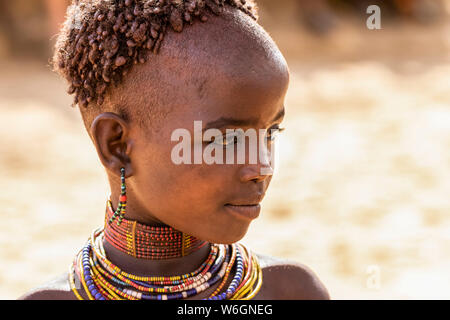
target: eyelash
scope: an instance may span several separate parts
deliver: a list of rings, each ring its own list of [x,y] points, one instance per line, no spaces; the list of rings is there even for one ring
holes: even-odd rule
[[[282,133],[285,129],[286,128],[282,128],[278,126],[275,127],[270,129],[271,131],[274,130],[275,132],[275,134],[277,134]],[[271,140],[271,141],[275,140],[276,135]],[[271,138],[273,136],[271,135],[270,135]],[[269,135],[267,136],[268,137],[270,136]]]
[[[275,140],[276,134],[282,133],[285,129],[278,126],[269,129],[270,133],[266,136],[266,139],[270,141],[274,141]],[[221,145],[225,147],[236,144],[238,142],[237,140],[237,136],[233,136],[234,138],[232,143],[226,144],[222,143]],[[214,143],[214,141],[205,141],[205,143],[210,144]],[[226,141],[226,138],[223,138],[222,141]],[[275,135],[271,135],[274,133]]]

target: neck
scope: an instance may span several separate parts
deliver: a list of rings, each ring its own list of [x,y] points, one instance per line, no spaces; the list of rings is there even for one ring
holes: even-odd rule
[[[148,226],[132,220],[122,219],[119,226],[116,220],[109,222],[114,213],[111,202],[108,198],[107,204],[104,231],[104,239],[103,243],[106,255],[110,261],[127,272],[137,275],[168,276],[188,273],[199,267],[207,258],[210,252],[210,243],[200,240],[167,226]]]

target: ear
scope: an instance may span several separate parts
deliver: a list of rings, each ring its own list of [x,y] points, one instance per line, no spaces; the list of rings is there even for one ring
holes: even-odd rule
[[[104,167],[116,176],[120,176],[120,168],[125,167],[125,176],[126,178],[133,175],[132,167],[130,158],[133,142],[129,136],[129,127],[125,120],[116,114],[110,112],[106,112],[98,115],[91,124],[91,136],[97,151],[99,157]]]

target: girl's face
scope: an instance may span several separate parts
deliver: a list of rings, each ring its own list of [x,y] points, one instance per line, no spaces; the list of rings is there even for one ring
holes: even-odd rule
[[[251,221],[258,216],[261,202],[270,183],[273,164],[270,160],[274,149],[270,134],[267,138],[266,148],[256,147],[264,153],[252,164],[249,160],[249,154],[253,149],[249,145],[251,139],[246,138],[245,149],[245,161],[242,165],[237,162],[238,147],[233,134],[226,136],[226,129],[254,129],[257,133],[261,129],[267,132],[277,131],[284,116],[284,98],[288,84],[288,75],[286,71],[274,69],[262,75],[246,74],[233,79],[219,74],[216,79],[203,87],[202,98],[196,93],[182,92],[183,97],[192,103],[179,105],[170,112],[164,120],[158,132],[149,137],[142,131],[136,132],[133,155],[131,158],[134,174],[129,180],[135,197],[142,207],[139,212],[145,212],[160,221],[177,229],[201,239],[218,243],[230,243],[238,241],[244,236]],[[210,138],[203,142],[194,140],[194,121],[201,121],[201,129],[217,128],[224,136],[222,147],[219,139],[214,143],[223,150],[223,164],[206,164],[203,155],[208,145],[212,146],[214,138]],[[188,130],[191,139],[187,140],[189,149],[181,152],[174,148],[182,142],[186,144],[179,136],[173,142],[171,136],[178,129]],[[186,151],[191,152],[190,163],[176,164],[176,159]],[[195,144],[201,149],[199,165],[194,163]],[[225,156],[234,148],[234,156],[231,164],[227,164]],[[257,141],[262,143],[264,136],[258,136]]]
[[[223,34],[223,27],[212,25],[208,31],[214,39],[201,39],[197,36],[189,43],[189,32],[194,32],[200,25],[188,28],[183,36],[184,48],[180,48],[179,34],[171,33],[165,40],[165,47],[176,46],[176,50],[167,50],[160,56],[151,59],[151,64],[142,64],[132,78],[140,84],[133,94],[139,95],[138,104],[154,94],[155,78],[147,77],[161,66],[166,71],[157,75],[157,85],[163,85],[166,96],[163,107],[169,110],[159,121],[157,127],[146,130],[136,125],[129,128],[129,140],[132,144],[129,157],[132,174],[127,180],[127,218],[146,223],[162,222],[195,237],[215,243],[232,243],[240,240],[245,234],[251,221],[259,215],[259,204],[263,198],[271,180],[273,143],[270,138],[271,129],[276,132],[284,116],[284,100],[289,80],[288,68],[284,59],[272,42],[251,39],[230,31],[224,50],[213,47],[204,50],[198,47],[212,42]],[[201,130],[217,129],[224,134],[223,156],[224,164],[207,164],[203,155],[214,138],[203,141],[194,141],[194,121],[201,121]],[[257,162],[249,162],[249,153],[255,150],[249,146],[250,139],[246,139],[244,164],[237,161],[238,148],[233,136],[226,136],[226,129],[253,129],[258,134],[262,129],[270,135],[265,138],[257,134]],[[172,142],[172,135],[181,129],[190,134],[189,147],[191,163],[177,164],[173,156],[181,154],[174,149],[182,140],[178,137]],[[192,48],[196,49],[196,55],[185,63],[189,65],[188,71],[180,66],[180,55],[184,52],[188,57]],[[195,146],[200,148],[200,163],[194,163]],[[234,156],[230,164],[226,164],[226,155],[233,148]],[[209,56],[202,60],[199,55],[207,51]],[[212,64],[211,57],[217,60]],[[217,147],[220,141],[215,141]]]

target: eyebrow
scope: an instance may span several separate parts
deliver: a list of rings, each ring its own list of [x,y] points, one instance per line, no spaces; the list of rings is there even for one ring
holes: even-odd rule
[[[227,125],[238,126],[245,126],[249,124],[257,122],[258,118],[240,119],[233,118],[229,117],[222,117],[218,119],[207,123],[204,130],[206,130],[210,128],[221,128]],[[272,120],[271,123],[275,122],[280,119],[284,117],[285,113],[285,109],[283,106],[283,109],[278,112]]]

